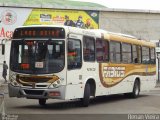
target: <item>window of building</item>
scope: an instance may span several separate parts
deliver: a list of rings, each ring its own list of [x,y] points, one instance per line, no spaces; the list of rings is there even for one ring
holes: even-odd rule
[[[84,61],[87,61],[89,62],[92,61],[90,62],[95,61],[95,39],[92,37],[88,37],[84,36],[83,41],[83,47]]]
[[[110,51],[109,49],[110,53],[110,61],[114,63],[115,62],[116,63],[120,63],[121,61],[121,52],[120,43],[118,42],[112,42],[114,41],[110,42]]]
[[[99,39],[97,39],[96,42],[96,58],[98,62],[105,62],[109,60],[109,45],[108,41]]]
[[[122,62],[125,63],[131,63],[132,62],[131,53],[131,45],[130,44],[122,43]]]

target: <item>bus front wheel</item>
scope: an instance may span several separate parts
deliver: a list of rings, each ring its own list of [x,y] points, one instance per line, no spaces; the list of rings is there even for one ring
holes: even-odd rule
[[[88,107],[89,106],[90,98],[90,85],[88,83],[85,85],[84,94],[84,95],[82,99],[81,100],[82,104],[84,107]]]
[[[46,99],[39,99],[39,105],[43,106],[46,105]]]

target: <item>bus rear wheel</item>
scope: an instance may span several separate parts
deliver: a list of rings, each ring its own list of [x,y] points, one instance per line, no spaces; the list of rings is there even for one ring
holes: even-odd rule
[[[140,84],[138,80],[137,79],[134,83],[133,90],[131,93],[125,93],[124,95],[131,98],[137,98],[139,96],[140,90]]]
[[[44,106],[46,105],[46,99],[39,99],[39,105]]]
[[[88,83],[85,85],[84,94],[84,95],[82,99],[81,100],[83,108],[84,107],[88,107],[89,106],[90,98],[90,85]]]
[[[131,95],[133,98],[137,98],[139,96],[140,90],[140,84],[138,80],[136,80],[134,84],[133,91],[131,94]]]

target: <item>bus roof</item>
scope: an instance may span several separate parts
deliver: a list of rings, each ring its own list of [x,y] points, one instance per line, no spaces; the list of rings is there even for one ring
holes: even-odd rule
[[[117,34],[110,34],[110,33],[107,35],[103,37],[106,39],[108,39],[114,41],[128,43],[136,45],[144,46],[149,47],[155,47],[155,44],[149,41],[144,40],[140,40],[136,38],[133,38],[129,36],[125,36]]]
[[[103,33],[100,34],[103,34],[104,39],[111,41],[114,41],[127,43],[143,46],[150,47],[156,47],[155,43],[145,40],[140,40],[133,36],[125,34],[117,33],[115,33],[103,30],[99,30]]]

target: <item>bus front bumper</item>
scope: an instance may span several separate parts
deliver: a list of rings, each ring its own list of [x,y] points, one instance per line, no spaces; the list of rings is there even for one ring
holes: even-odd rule
[[[65,91],[66,87],[65,86],[61,86],[57,88],[50,89],[46,89],[45,87],[45,89],[33,88],[24,88],[16,86],[13,86],[13,85],[9,83],[8,85],[9,97],[19,97],[17,98],[25,97],[29,99],[49,99],[47,98],[56,99],[65,99]]]

